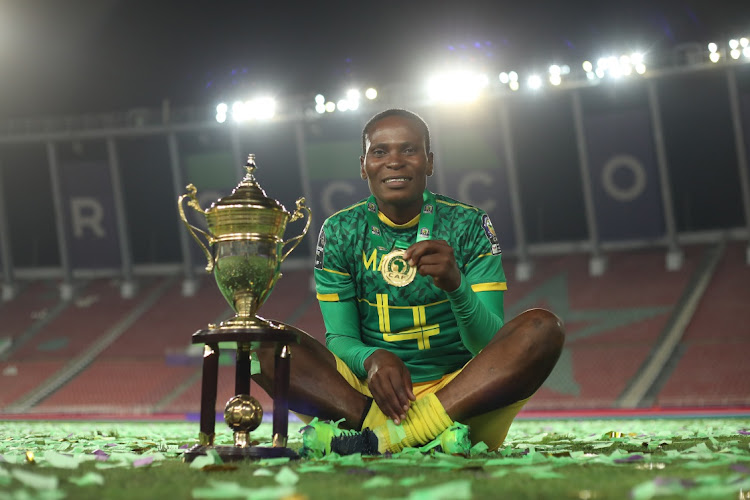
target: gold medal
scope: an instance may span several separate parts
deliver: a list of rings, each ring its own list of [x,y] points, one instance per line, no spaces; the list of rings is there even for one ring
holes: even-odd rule
[[[381,258],[381,272],[385,281],[391,285],[401,287],[408,285],[413,281],[416,275],[416,268],[409,265],[407,261],[404,259],[405,249],[395,249]]]

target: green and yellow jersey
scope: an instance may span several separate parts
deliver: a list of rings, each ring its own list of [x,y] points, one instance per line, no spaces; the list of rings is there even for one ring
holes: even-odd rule
[[[506,284],[498,240],[489,218],[482,210],[441,195],[435,195],[435,220],[431,238],[447,241],[453,249],[463,279],[458,290],[448,293],[434,286],[432,278],[419,275],[408,286],[398,287],[387,284],[379,270],[381,258],[399,241],[407,246],[416,241],[419,215],[406,224],[396,225],[379,212],[381,233],[387,247],[386,251],[376,248],[370,237],[366,199],[338,212],[327,219],[322,226],[317,245],[315,268],[316,290],[326,327],[326,346],[347,364],[358,377],[365,377],[364,360],[377,349],[387,349],[402,359],[412,375],[413,382],[435,380],[458,369],[482,349],[502,325],[504,320],[502,294]]]

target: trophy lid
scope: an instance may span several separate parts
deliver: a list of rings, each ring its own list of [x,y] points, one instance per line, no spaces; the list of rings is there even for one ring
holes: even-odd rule
[[[254,173],[257,167],[255,161],[255,154],[249,154],[247,162],[245,166],[246,174],[240,183],[233,189],[232,193],[214,202],[209,210],[220,209],[230,206],[236,207],[240,205],[262,210],[275,210],[283,212],[287,212],[284,206],[277,200],[268,197],[265,192],[260,186],[254,177]]]

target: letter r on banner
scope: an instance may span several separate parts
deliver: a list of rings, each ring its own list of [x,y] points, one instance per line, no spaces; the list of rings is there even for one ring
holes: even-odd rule
[[[90,197],[73,197],[70,199],[71,209],[71,219],[74,236],[79,239],[84,237],[86,230],[89,230],[96,238],[106,238],[106,232],[103,226],[104,212],[103,206],[96,198]]]

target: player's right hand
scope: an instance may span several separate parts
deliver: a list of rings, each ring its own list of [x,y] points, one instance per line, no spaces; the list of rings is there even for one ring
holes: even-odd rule
[[[403,361],[394,354],[384,349],[379,349],[365,360],[364,367],[368,371],[367,382],[375,402],[384,414],[398,424],[405,418],[411,402],[416,400],[412,387],[411,376]]]

